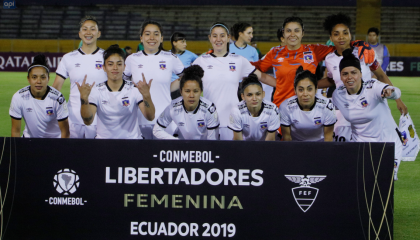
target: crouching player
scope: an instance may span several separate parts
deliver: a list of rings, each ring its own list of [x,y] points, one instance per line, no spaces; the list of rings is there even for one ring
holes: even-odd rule
[[[69,129],[67,104],[65,98],[59,91],[52,87],[48,86],[49,78],[49,69],[44,55],[37,55],[34,59],[33,63],[29,66],[27,79],[30,85],[21,89],[13,95],[9,112],[12,119],[11,137],[20,137],[21,125],[21,119],[24,118],[26,124],[22,137],[29,138],[68,138],[70,134]]]
[[[91,85],[86,83],[86,75],[82,84],[76,83],[80,92],[81,102],[81,117],[86,125],[92,124],[96,112],[98,119],[96,138],[115,139],[142,139],[142,137],[138,123],[137,113],[140,110],[146,119],[150,121],[154,119],[155,113],[155,108],[150,95],[150,88],[152,80],[147,84],[143,74],[143,81],[138,81],[137,85],[134,78],[132,82],[123,80],[122,77],[125,66],[124,60],[126,55],[118,45],[112,45],[103,53],[104,63],[104,70],[107,74],[107,81],[99,84],[94,87],[94,83]]]
[[[178,139],[213,140],[219,140],[219,126],[220,124],[215,105],[210,101],[202,97],[201,96],[203,89],[202,76],[203,78],[204,73],[203,69],[197,65],[192,65],[184,70],[184,74],[180,81],[180,88],[181,96],[173,100],[169,106],[167,106],[158,119],[156,125],[154,125],[153,132],[154,136],[159,139],[177,139],[177,138],[167,133],[164,129],[173,121],[177,126],[176,134],[178,134]]]
[[[265,92],[263,90],[262,85],[255,74],[251,74],[242,81],[241,96],[243,100],[237,104],[232,110],[230,116],[230,122],[228,127],[234,132],[233,140],[241,140],[274,141],[276,131],[280,126],[280,117],[276,105],[270,102],[263,100],[265,96]]]

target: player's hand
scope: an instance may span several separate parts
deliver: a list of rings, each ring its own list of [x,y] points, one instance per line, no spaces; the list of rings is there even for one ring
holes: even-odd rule
[[[408,112],[408,110],[407,106],[403,103],[401,99],[397,99],[396,101],[398,110],[399,110],[401,114],[405,116]]]
[[[375,53],[373,49],[370,45],[369,43],[363,41],[357,40],[359,41],[355,41],[351,42],[351,46],[356,47],[358,47],[358,57],[361,61],[363,59],[365,63],[370,64],[374,62],[375,60]]]
[[[87,75],[85,75],[84,79],[81,85],[77,82],[76,83],[76,84],[78,88],[80,93],[81,99],[83,99],[87,100],[89,96],[91,91],[95,84],[95,82],[91,85],[87,83],[86,84]]]
[[[134,82],[133,82],[135,86],[139,91],[142,94],[143,98],[147,98],[150,97],[150,92],[151,84],[153,80],[154,79],[150,79],[149,83],[147,83],[145,77],[143,73],[142,72],[142,76],[143,80],[140,80],[137,84]]]
[[[395,90],[393,87],[389,87],[385,88],[382,92],[381,96],[383,97],[381,98],[389,98]]]

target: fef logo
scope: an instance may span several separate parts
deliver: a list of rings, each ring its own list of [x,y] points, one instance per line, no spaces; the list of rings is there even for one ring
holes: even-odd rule
[[[65,169],[59,170],[55,176],[54,177],[53,184],[57,192],[61,194],[66,195],[72,194],[76,191],[80,184],[79,179],[79,177],[74,170],[72,170],[67,168]]]
[[[315,201],[318,195],[319,189],[309,186],[312,184],[318,183],[326,178],[326,175],[308,175],[305,179],[305,175],[285,175],[286,178],[295,183],[298,183],[302,186],[298,187],[292,188],[292,192],[295,200],[298,205],[303,212],[308,211]]]
[[[3,9],[15,9],[16,7],[16,2],[13,0],[12,1],[8,0],[3,0]]]

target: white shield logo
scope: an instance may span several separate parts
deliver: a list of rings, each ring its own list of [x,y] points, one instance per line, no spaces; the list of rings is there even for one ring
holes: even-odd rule
[[[64,194],[62,195],[67,195],[72,194],[76,191],[79,186],[80,182],[79,181],[79,177],[74,170],[69,169],[65,168],[67,169],[59,170],[57,173],[54,177],[54,179],[53,184],[57,192]]]
[[[285,175],[286,178],[295,183],[298,183],[302,186],[292,188],[292,193],[297,204],[303,212],[308,211],[315,201],[318,195],[319,189],[309,186],[312,184],[317,183],[321,181],[326,178],[326,175],[307,175],[306,179],[304,175]]]

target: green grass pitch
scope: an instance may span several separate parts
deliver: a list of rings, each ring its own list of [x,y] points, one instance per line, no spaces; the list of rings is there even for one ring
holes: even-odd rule
[[[399,180],[395,182],[394,237],[398,240],[416,240],[420,238],[420,161],[418,156],[415,162],[402,162],[399,172]],[[0,136],[10,136],[11,132],[11,120],[8,113],[11,99],[15,92],[28,84],[26,77],[26,73],[8,72],[0,72]],[[391,77],[391,81],[402,90],[402,99],[407,106],[411,116],[418,131],[420,131],[420,95],[417,90],[420,89],[420,78],[406,77]],[[399,113],[396,107],[395,101],[389,101],[389,105],[397,125],[399,121]],[[69,80],[66,80],[62,90],[62,92],[68,101],[70,86]],[[51,73],[49,85],[52,85],[55,78],[55,74]]]

